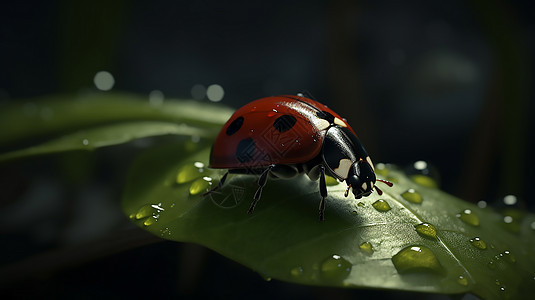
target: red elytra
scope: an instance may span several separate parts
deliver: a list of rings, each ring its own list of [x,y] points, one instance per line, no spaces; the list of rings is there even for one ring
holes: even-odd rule
[[[336,113],[323,104],[304,97],[289,95],[283,95],[258,99],[247,104],[237,110],[222,128],[213,145],[209,168],[234,168],[265,167],[274,164],[294,164],[306,162],[316,157],[321,151],[325,128],[324,121],[316,116],[317,112],[327,112],[342,122],[352,133],[356,134],[346,121]],[[254,139],[256,153],[242,153],[242,156],[236,154],[239,143],[248,138]],[[281,132],[273,125],[277,119],[281,120],[282,125],[290,125],[291,120],[284,122],[284,116],[292,116],[296,118],[293,130],[288,130]],[[234,126],[239,118],[244,118],[241,126]]]

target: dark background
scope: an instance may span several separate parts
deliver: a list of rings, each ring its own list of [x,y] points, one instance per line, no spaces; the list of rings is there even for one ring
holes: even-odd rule
[[[163,1],[66,1],[16,1],[0,4],[0,102],[9,102],[58,93],[79,93],[94,90],[93,77],[99,71],[107,70],[116,78],[113,90],[146,95],[157,89],[168,98],[192,98],[192,86],[220,84],[225,92],[222,103],[236,108],[252,100],[270,95],[298,93],[305,90],[346,118],[359,135],[375,162],[391,162],[404,167],[418,160],[425,160],[437,169],[443,190],[473,202],[483,200],[499,206],[504,195],[513,194],[519,198],[519,207],[533,209],[534,201],[528,197],[528,189],[535,178],[533,170],[534,104],[533,96],[534,13],[529,1],[470,0],[434,1]],[[350,297],[359,292],[305,287],[276,282],[264,282],[261,277],[203,248],[177,243],[164,242],[135,249],[28,281],[19,281],[7,290],[12,296],[31,286],[30,295],[95,296],[160,295],[170,297],[184,295],[274,296],[317,297],[336,295]],[[123,227],[117,202],[120,197],[120,177],[126,167],[116,162],[117,150],[102,149],[91,160],[96,177],[79,185],[76,191],[65,191],[61,183],[52,179],[57,173],[53,162],[32,161],[33,169],[29,180],[27,168],[4,167],[1,210],[6,217],[1,221],[4,264],[44,251],[101,237],[111,229]],[[199,256],[195,269],[201,269],[200,275],[185,276],[184,257]],[[87,215],[88,209],[100,219],[98,227]],[[368,296],[382,294],[378,292],[363,292]],[[108,184],[114,178],[117,186]]]

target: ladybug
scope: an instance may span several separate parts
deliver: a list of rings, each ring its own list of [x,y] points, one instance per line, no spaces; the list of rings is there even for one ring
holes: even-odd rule
[[[248,212],[252,214],[269,177],[288,179],[305,172],[312,181],[319,180],[319,189],[321,197],[319,208],[319,220],[324,221],[325,200],[327,193],[325,174],[347,183],[346,197],[352,191],[356,199],[370,195],[375,188],[380,196],[382,192],[375,184],[377,180],[392,186],[390,182],[376,179],[373,163],[356,134],[347,121],[326,106],[316,101],[306,98],[299,94],[299,96],[285,95],[262,98],[249,103],[237,110],[222,128],[217,137],[211,150],[209,168],[228,169],[216,187],[206,193],[212,193],[222,187],[229,173],[236,174],[259,174],[258,187]]]

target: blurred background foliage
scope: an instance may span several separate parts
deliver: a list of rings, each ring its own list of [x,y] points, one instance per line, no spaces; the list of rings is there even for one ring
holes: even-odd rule
[[[102,90],[125,91],[155,99],[192,98],[205,102],[222,98],[222,103],[236,108],[252,100],[269,95],[295,93],[305,90],[347,118],[358,133],[376,162],[391,162],[404,166],[418,160],[427,160],[440,174],[442,189],[471,202],[500,203],[504,195],[513,194],[519,198],[519,207],[533,209],[534,201],[528,197],[528,188],[535,178],[533,157],[534,147],[533,90],[534,16],[530,1],[481,0],[459,1],[246,1],[97,1],[88,2],[70,1],[22,1],[3,4],[0,13],[0,105],[59,94],[85,94]],[[66,251],[83,242],[106,241],[110,232],[130,228],[120,211],[118,204],[126,170],[141,143],[99,150],[95,153],[78,152],[0,165],[2,254],[0,262],[5,265],[48,251]],[[305,297],[375,295],[373,291],[344,291],[265,282],[250,271],[198,246],[166,242],[131,250],[88,263],[82,258],[70,268],[42,274],[3,288],[8,292],[29,295],[47,294],[108,296],[145,295],[215,295],[223,291],[243,296],[258,292],[267,297],[278,295]],[[104,74],[108,87],[99,86],[96,74]],[[206,92],[219,87],[225,92],[215,97]],[[35,289],[23,291],[29,281]]]

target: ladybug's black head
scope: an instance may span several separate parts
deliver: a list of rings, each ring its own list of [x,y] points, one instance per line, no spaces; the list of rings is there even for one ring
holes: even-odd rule
[[[354,163],[353,163],[349,171],[346,181],[348,188],[351,187],[356,199],[363,197],[369,196],[372,192],[376,181],[376,177],[372,167],[368,162],[363,160],[360,160]]]

